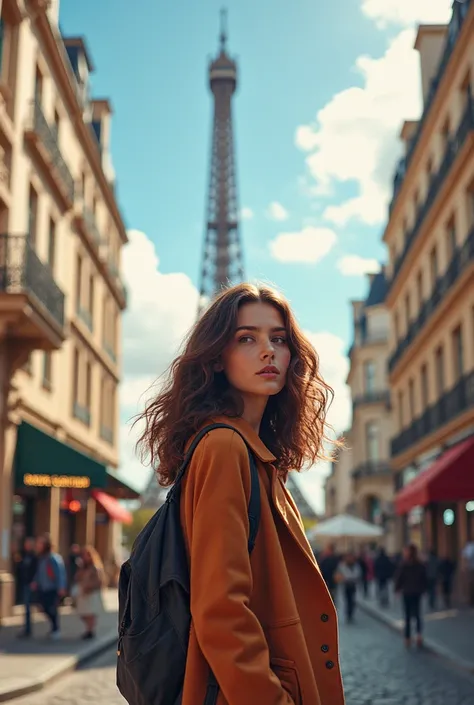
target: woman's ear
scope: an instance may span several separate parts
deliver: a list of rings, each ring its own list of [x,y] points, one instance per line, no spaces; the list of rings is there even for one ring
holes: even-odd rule
[[[220,360],[215,363],[214,364],[214,368],[213,368],[215,372],[222,372],[224,369],[224,367],[221,361]]]

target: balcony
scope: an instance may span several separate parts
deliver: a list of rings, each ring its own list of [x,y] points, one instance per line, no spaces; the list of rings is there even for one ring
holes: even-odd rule
[[[0,318],[6,326],[10,338],[23,339],[33,349],[54,350],[60,347],[65,337],[64,324],[64,295],[55,282],[50,268],[41,261],[28,241],[27,236],[9,235],[0,235]]]
[[[374,344],[380,344],[388,342],[388,332],[384,331],[374,331],[365,334],[356,342],[352,344],[348,351],[348,357],[350,358],[354,350],[363,347]]]
[[[393,287],[394,282],[407,258],[407,255],[416,239],[423,223],[436,198],[444,185],[448,180],[449,174],[454,163],[458,155],[462,150],[469,137],[474,134],[474,101],[472,98],[467,104],[465,111],[459,126],[453,137],[448,141],[443,160],[437,173],[432,175],[430,186],[425,201],[418,209],[415,224],[408,233],[403,250],[395,261],[392,277],[389,283],[389,288]]]
[[[397,455],[405,451],[419,441],[440,429],[464,412],[474,408],[474,370],[462,377],[452,389],[442,395],[439,400],[427,408],[425,412],[414,420],[411,425],[402,431],[399,435],[392,439],[391,446],[392,455]]]
[[[457,2],[453,3],[453,13],[447,32],[445,48],[435,76],[432,80],[429,92],[425,102],[424,110],[415,132],[409,143],[407,154],[399,161],[393,183],[393,194],[391,202],[389,206],[389,213],[391,214],[406,174],[422,132],[432,105],[434,99],[459,36],[471,4],[471,0],[463,0],[463,2]]]
[[[385,477],[391,475],[391,469],[388,461],[381,461],[369,460],[357,466],[352,473],[353,480],[370,477]]]
[[[362,394],[355,397],[352,402],[353,410],[362,405],[383,404],[390,408],[390,390],[368,390]]]
[[[57,133],[48,123],[38,102],[34,101],[32,105],[30,118],[25,131],[25,139],[42,163],[50,179],[62,201],[63,206],[67,211],[73,206],[74,200],[75,186],[73,178],[59,148]]]
[[[128,293],[125,285],[122,280],[117,266],[112,260],[108,260],[106,265],[107,271],[118,297],[120,305],[122,309],[126,308],[128,300]]]
[[[461,248],[457,249],[445,273],[437,278],[432,295],[423,305],[417,318],[412,322],[404,339],[400,341],[396,349],[389,359],[389,371],[392,372],[411,344],[422,330],[438,307],[443,302],[450,292],[457,280],[463,273],[474,262],[474,226],[467,239]]]

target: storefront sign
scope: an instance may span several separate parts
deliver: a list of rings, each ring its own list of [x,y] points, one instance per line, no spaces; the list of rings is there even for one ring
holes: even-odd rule
[[[25,473],[23,477],[22,481],[25,486],[34,487],[52,487],[72,489],[82,489],[89,488],[91,483],[90,478],[86,476],[51,475]]]

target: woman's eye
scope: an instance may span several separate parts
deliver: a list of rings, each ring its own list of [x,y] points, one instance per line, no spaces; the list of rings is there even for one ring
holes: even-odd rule
[[[272,340],[274,341],[272,342],[277,342],[280,344],[286,344],[287,341],[285,337],[279,336],[278,336]]]
[[[253,340],[251,336],[242,336],[242,337],[238,339],[240,340],[237,342],[241,343]]]

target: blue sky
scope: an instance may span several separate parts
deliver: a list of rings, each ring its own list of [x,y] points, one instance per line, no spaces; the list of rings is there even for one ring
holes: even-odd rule
[[[449,17],[449,0],[296,0],[228,0],[230,53],[238,58],[240,84],[234,103],[238,180],[241,207],[245,209],[242,230],[247,278],[271,280],[289,296],[299,320],[320,352],[323,370],[337,392],[331,419],[339,431],[349,423],[349,397],[343,381],[347,372],[346,350],[351,339],[350,299],[362,297],[367,291],[365,273],[386,257],[381,241],[394,164],[401,150],[397,137],[403,120],[420,113],[418,62],[412,49],[417,21],[443,21]],[[175,354],[178,341],[193,319],[203,237],[212,105],[207,85],[207,60],[217,49],[221,1],[213,0],[139,1],[134,12],[127,0],[61,0],[60,23],[65,35],[85,35],[96,69],[92,77],[93,97],[109,97],[113,103],[112,156],[117,175],[119,200],[132,240],[123,253],[123,271],[131,292],[130,308],[124,319],[124,361],[122,393],[123,472],[139,486],[148,474],[133,461],[126,421],[140,406],[140,396]],[[320,483],[325,467],[303,480],[316,505],[321,506]]]

